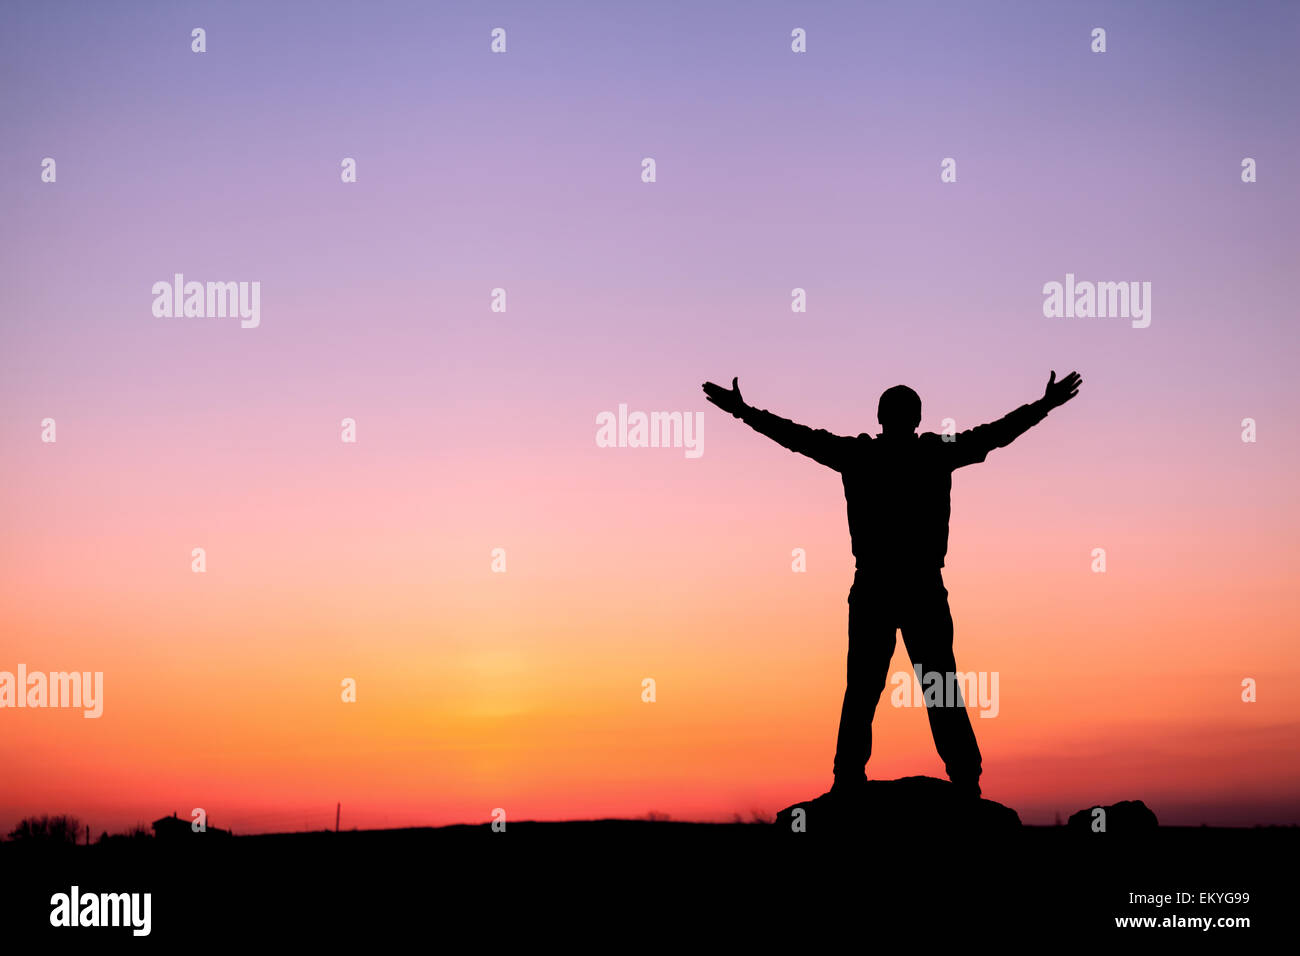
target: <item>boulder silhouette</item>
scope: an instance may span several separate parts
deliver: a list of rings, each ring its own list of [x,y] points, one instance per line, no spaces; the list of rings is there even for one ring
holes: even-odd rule
[[[995,801],[965,797],[948,781],[926,776],[910,776],[894,780],[867,780],[859,792],[848,798],[826,793],[811,800],[791,805],[778,813],[775,823],[778,828],[792,832],[836,832],[861,831],[883,836],[925,833],[993,833],[1019,830],[1021,822],[1016,811]]]
[[[1128,800],[1109,805],[1095,805],[1076,812],[1069,817],[1067,825],[1072,830],[1092,831],[1094,816],[1094,810],[1098,808],[1105,810],[1105,832],[1116,832],[1129,833],[1155,830],[1158,826],[1157,816],[1140,800]]]

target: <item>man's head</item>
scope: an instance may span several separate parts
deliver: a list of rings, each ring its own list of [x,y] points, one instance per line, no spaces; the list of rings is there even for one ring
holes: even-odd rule
[[[921,422],[921,400],[915,391],[905,385],[897,385],[885,390],[880,397],[878,408],[878,420],[886,434],[912,434]]]

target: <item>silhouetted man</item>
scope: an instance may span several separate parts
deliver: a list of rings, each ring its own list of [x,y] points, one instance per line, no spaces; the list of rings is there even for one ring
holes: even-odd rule
[[[921,419],[921,399],[912,389],[898,384],[882,393],[877,411],[882,434],[845,437],[800,425],[744,403],[735,377],[731,390],[708,382],[703,387],[708,400],[778,443],[842,473],[856,573],[849,595],[849,641],[847,677],[834,766],[834,794],[851,796],[865,781],[864,769],[871,753],[871,724],[895,646],[896,630],[900,629],[910,658],[918,673],[943,675],[944,687],[956,686],[952,620],[941,572],[947,549],[952,471],[984,460],[991,450],[1005,446],[1077,394],[1082,378],[1074,371],[1057,383],[1053,370],[1042,399],[1021,406],[999,420],[948,437],[931,433],[915,434]],[[967,796],[980,796],[981,756],[959,691],[955,706],[930,706],[932,695],[927,695],[927,711],[935,744],[950,779]]]

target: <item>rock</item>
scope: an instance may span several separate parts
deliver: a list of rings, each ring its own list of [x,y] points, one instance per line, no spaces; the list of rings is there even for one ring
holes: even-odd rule
[[[1105,832],[1133,833],[1155,830],[1158,826],[1157,816],[1140,800],[1126,800],[1110,805],[1099,805],[1080,810],[1069,817],[1067,825],[1072,830],[1092,831],[1094,818],[1094,810],[1099,807],[1105,811]]]
[[[994,801],[963,796],[951,782],[927,776],[912,776],[894,780],[868,780],[854,797],[846,798],[825,793],[811,800],[788,807],[778,813],[775,824],[781,830],[799,833],[798,822],[808,833],[860,831],[875,835],[905,837],[912,835],[937,833],[992,833],[1019,830],[1021,822],[1015,810]],[[801,818],[795,811],[803,811]]]

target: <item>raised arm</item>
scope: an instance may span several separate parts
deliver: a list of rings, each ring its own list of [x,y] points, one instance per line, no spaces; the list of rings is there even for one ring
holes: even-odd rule
[[[807,456],[831,468],[842,470],[856,439],[836,435],[824,430],[810,428],[746,404],[741,396],[737,378],[733,378],[732,388],[728,389],[710,382],[704,383],[703,389],[710,402],[743,421],[756,431],[770,438],[790,450]]]
[[[1075,397],[1083,379],[1074,371],[1057,383],[1053,369],[1042,398],[1019,407],[1000,419],[957,434],[950,446],[953,459],[953,468],[984,461],[989,451],[1008,445],[1030,428],[1042,421],[1050,411]]]

